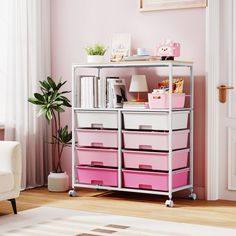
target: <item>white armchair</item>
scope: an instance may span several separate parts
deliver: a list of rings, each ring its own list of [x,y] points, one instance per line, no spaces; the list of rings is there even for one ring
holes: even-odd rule
[[[4,200],[8,200],[11,202],[14,213],[17,214],[16,203],[15,199],[19,196],[20,192],[21,180],[21,174],[22,170],[21,165],[21,150],[20,145],[18,142],[12,141],[0,141],[0,201]]]

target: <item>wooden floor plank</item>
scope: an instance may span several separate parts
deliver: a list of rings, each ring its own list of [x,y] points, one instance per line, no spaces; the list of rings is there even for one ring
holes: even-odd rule
[[[167,198],[153,195],[121,192],[98,191],[90,189],[78,189],[78,197],[69,197],[67,193],[58,193],[48,192],[47,188],[36,188],[29,190],[23,191],[17,201],[17,205],[18,211],[21,211],[42,206],[49,206],[79,210],[88,211],[99,212],[111,214],[130,216],[161,220],[198,224],[215,226],[230,227],[236,228],[236,202],[219,200],[219,201],[190,200],[179,198],[174,199],[175,208],[168,208],[164,206],[165,199]],[[0,201],[0,215],[12,214],[11,204],[7,201]]]

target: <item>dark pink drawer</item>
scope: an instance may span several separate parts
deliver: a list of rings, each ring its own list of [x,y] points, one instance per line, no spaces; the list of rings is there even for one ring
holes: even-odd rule
[[[103,186],[118,186],[118,171],[117,169],[99,168],[91,167],[77,166],[77,174],[78,182],[82,184],[100,185]]]
[[[141,189],[157,190],[162,191],[168,191],[168,185],[169,181],[168,178],[169,174],[168,173],[158,172],[138,171],[132,170],[122,170],[123,174],[123,187]],[[172,172],[173,183],[172,185],[173,189],[183,186],[187,185],[188,183],[189,168],[184,168],[186,169],[177,170]]]

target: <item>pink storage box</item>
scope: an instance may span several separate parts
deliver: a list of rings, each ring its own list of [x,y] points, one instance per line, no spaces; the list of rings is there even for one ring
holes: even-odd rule
[[[118,151],[114,149],[104,149],[84,148],[78,148],[77,151],[77,164],[80,165],[102,166],[111,167],[117,167],[118,159]]]
[[[158,152],[153,152],[135,151],[131,151],[123,150],[123,160],[124,166],[125,168],[157,170],[167,171],[169,166],[168,159],[168,153]],[[177,169],[187,167],[188,163],[188,157],[189,149],[185,149],[183,150],[173,151],[172,156],[172,169]]]
[[[157,172],[152,172],[128,170],[122,170],[123,174],[123,186],[127,188],[147,189],[151,190],[168,191],[168,187],[169,179],[168,180],[169,173]],[[188,184],[189,168],[184,168],[186,169],[177,170],[172,172],[172,188],[174,189]]]
[[[78,144],[79,146],[96,147],[100,147],[117,148],[118,146],[118,135],[117,130],[105,130],[85,129],[79,129],[77,130]]]
[[[149,108],[152,109],[165,109],[169,108],[169,94],[155,94],[149,93],[148,96]],[[183,108],[185,103],[185,95],[184,93],[180,94],[177,94],[173,93],[172,96],[172,108]]]
[[[148,132],[131,131],[127,131],[123,130],[124,145],[125,149],[132,149],[153,150],[165,150],[165,151],[169,150],[169,133],[167,132],[154,132],[146,131]],[[178,131],[172,131],[172,149],[182,149],[187,147],[189,130],[182,130]]]
[[[99,168],[91,167],[77,166],[77,174],[78,182],[82,184],[88,184],[106,186],[118,186],[118,170],[116,169]]]

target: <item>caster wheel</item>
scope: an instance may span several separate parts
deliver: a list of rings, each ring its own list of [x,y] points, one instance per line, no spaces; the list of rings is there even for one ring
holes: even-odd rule
[[[171,200],[166,200],[165,205],[167,207],[173,207],[174,206],[174,202]]]
[[[194,193],[192,192],[189,196],[190,199],[195,200],[197,199],[197,197],[196,193]]]
[[[69,196],[72,197],[76,197],[77,196],[77,192],[74,190],[70,190],[68,193]]]

